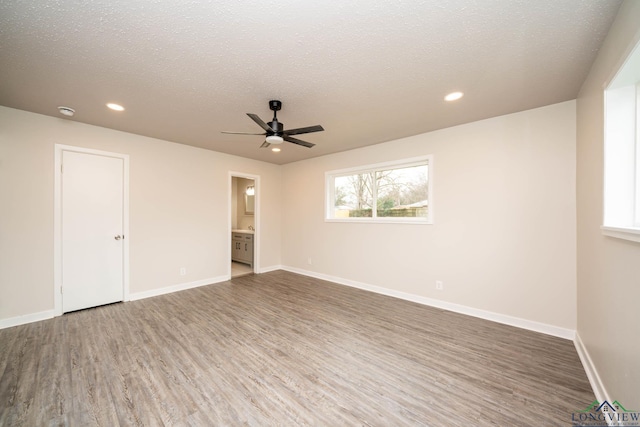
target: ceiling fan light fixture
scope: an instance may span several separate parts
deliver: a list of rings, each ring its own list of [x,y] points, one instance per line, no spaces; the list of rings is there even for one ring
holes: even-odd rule
[[[275,135],[270,135],[265,138],[265,141],[270,144],[280,144],[283,142],[283,138],[281,136]]]

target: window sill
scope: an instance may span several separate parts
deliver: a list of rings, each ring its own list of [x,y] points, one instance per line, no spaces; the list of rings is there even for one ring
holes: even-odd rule
[[[607,236],[636,242],[640,242],[640,228],[622,227],[601,226],[602,233]]]
[[[392,224],[404,224],[427,225],[431,225],[434,223],[432,221],[424,220],[404,220],[395,218],[393,219],[386,219],[378,218],[374,219],[370,218],[352,218],[348,219],[332,218],[325,218],[325,222],[350,223],[374,223],[379,224],[383,223]]]

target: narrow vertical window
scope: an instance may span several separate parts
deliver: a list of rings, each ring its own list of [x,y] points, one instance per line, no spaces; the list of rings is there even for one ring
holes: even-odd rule
[[[635,142],[635,211],[634,226],[640,229],[640,83],[636,83],[636,116],[635,125],[636,129]]]
[[[604,208],[602,229],[604,234],[612,236],[640,242],[640,42],[632,52],[604,92],[605,103],[604,180]]]

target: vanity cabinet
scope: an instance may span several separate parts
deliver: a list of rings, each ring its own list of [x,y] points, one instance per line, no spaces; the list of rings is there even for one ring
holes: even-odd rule
[[[232,244],[231,249],[232,257],[232,261],[234,261],[248,264],[253,268],[253,248],[254,236],[248,233],[234,232],[232,234]]]

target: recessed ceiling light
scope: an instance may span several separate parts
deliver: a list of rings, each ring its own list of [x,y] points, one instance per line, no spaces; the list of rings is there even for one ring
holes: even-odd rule
[[[464,94],[461,92],[453,92],[446,95],[444,99],[447,101],[454,101],[459,99],[463,97]]]
[[[58,109],[61,114],[66,116],[71,117],[75,114],[75,110],[69,107],[62,106],[58,106]]]
[[[106,106],[111,109],[115,111],[124,111],[125,109],[124,107],[118,104],[112,103],[107,103]]]
[[[276,147],[272,148],[272,151],[275,152],[280,152],[281,150],[280,148]]]

